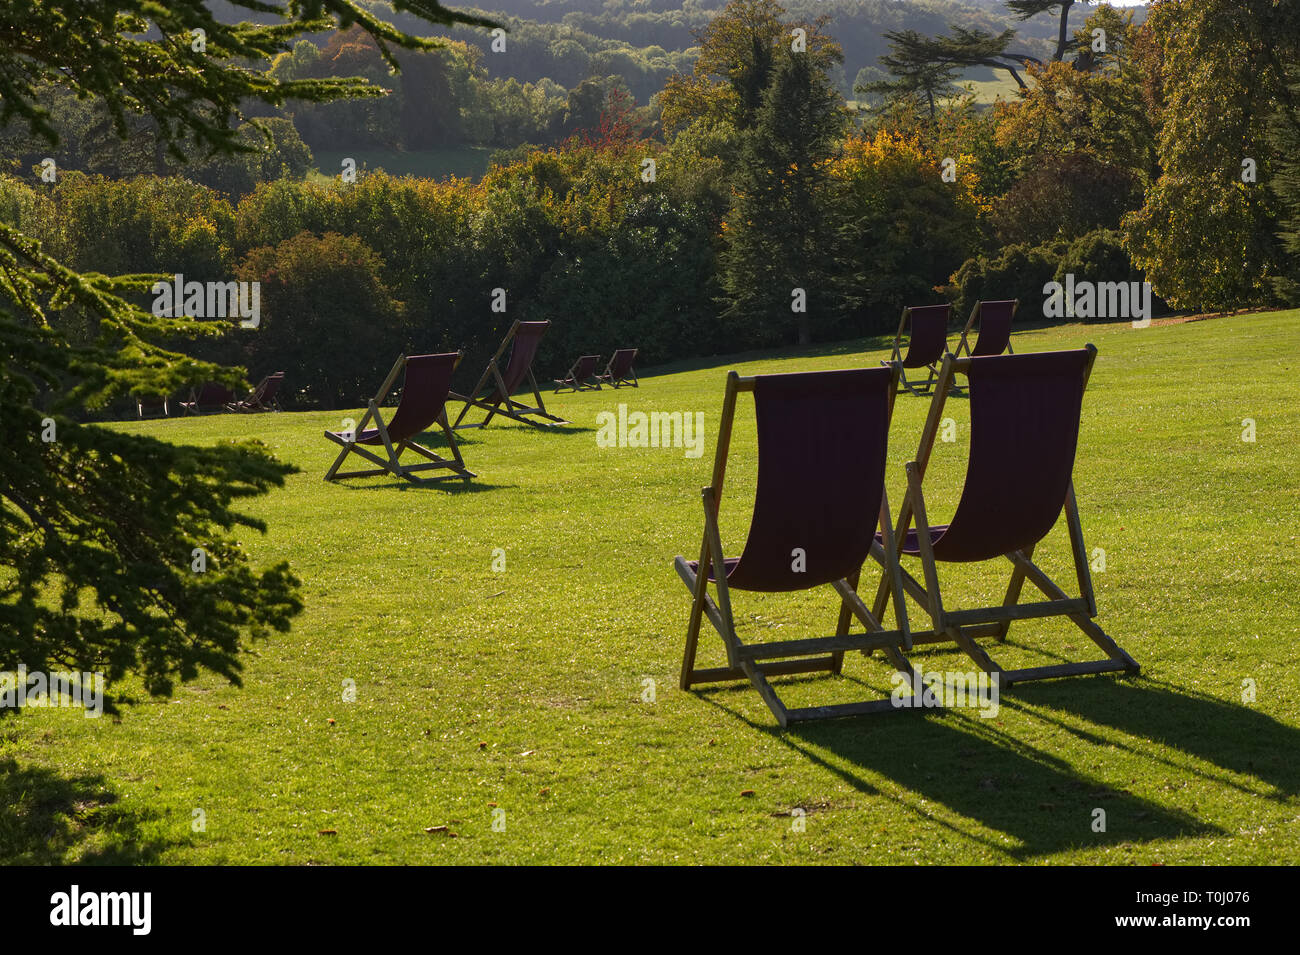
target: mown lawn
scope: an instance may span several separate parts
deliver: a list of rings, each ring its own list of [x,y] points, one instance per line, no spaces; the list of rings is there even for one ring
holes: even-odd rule
[[[284,489],[249,506],[271,529],[245,541],[258,562],[293,561],[308,605],[292,632],[255,646],[240,690],[210,678],[127,710],[121,723],[45,709],[0,722],[0,857],[5,861],[143,861],[173,863],[758,863],[1263,863],[1293,861],[1300,849],[1300,717],[1297,509],[1300,419],[1300,313],[1290,311],[1148,328],[1068,326],[1017,333],[1017,352],[1095,344],[1101,349],[1086,401],[1076,476],[1087,546],[1105,550],[1105,570],[1094,574],[1102,625],[1144,666],[1140,678],[1098,676],[1012,688],[991,720],[972,710],[910,712],[780,730],[756,693],[743,684],[684,694],[675,687],[689,602],[670,560],[700,547],[700,487],[708,481],[726,370],[750,373],[872,365],[886,353],[881,340],[643,370],[642,388],[547,398],[574,426],[549,434],[510,423],[464,434],[465,459],[480,476],[471,488],[413,489],[383,478],[332,486],[320,480],[334,453],[320,433],[345,415],[312,413],[135,423],[123,427],[199,444],[254,434],[302,469]],[[632,410],[705,412],[706,453],[691,459],[680,449],[598,449],[595,416],[623,402]],[[805,596],[735,596],[736,613],[749,638],[830,633],[836,608],[829,590]],[[848,659],[844,676],[781,680],[789,704],[846,701],[889,688],[888,668],[859,654]],[[742,404],[722,517],[731,552],[742,544],[754,482],[752,411]],[[1019,622],[1000,658],[1005,664],[1097,655],[1071,624]],[[932,521],[952,513],[965,463],[966,401],[951,401],[958,440],[938,446],[928,485]],[[928,402],[902,395],[894,420],[889,488],[895,509]],[[1003,570],[942,567],[948,604],[1002,595]],[[1063,525],[1038,550],[1043,566],[1063,583],[1071,580]],[[915,653],[924,669],[970,670],[956,653]],[[706,628],[703,661],[722,661],[720,641]],[[1256,441],[1242,441],[1244,418],[1255,421]],[[344,680],[356,681],[356,702],[343,702]],[[1093,831],[1094,809],[1105,810],[1106,831]],[[505,550],[505,571],[492,571],[495,548]],[[1243,702],[1244,680],[1255,681],[1255,701]]]

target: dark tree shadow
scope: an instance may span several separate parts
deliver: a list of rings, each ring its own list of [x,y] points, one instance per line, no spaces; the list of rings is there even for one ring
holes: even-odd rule
[[[1140,843],[1226,832],[1176,807],[1164,805],[1111,786],[1052,754],[1030,746],[999,728],[995,719],[929,710],[802,724],[782,732],[775,722],[755,723],[723,701],[727,690],[710,690],[700,696],[844,780],[858,791],[891,799],[905,812],[1021,861],[1069,850]],[[863,771],[888,778],[915,798],[904,799],[873,784]],[[973,824],[940,820],[923,808],[923,802],[941,805]],[[1093,832],[1094,809],[1105,810],[1106,832]],[[1013,844],[990,838],[981,828],[1003,833]],[[1088,691],[1106,689],[1102,680],[1088,681]],[[1014,702],[1003,696],[1002,707]]]
[[[0,861],[7,865],[53,865],[75,860],[82,864],[115,865],[136,865],[156,862],[167,842],[145,839],[140,825],[151,816],[122,809],[104,776],[88,774],[66,777],[41,767],[20,767],[13,759],[0,760]],[[79,848],[101,836],[106,844],[101,847]]]

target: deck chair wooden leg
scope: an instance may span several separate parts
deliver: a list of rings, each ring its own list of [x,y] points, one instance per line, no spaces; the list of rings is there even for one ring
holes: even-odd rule
[[[1014,568],[1002,605],[1008,607],[1017,605],[1025,577],[1024,572],[1016,562],[1014,558],[1009,555],[1008,559],[1012,561]],[[1008,618],[1000,623],[996,638],[1000,642],[1004,642],[1007,638],[1012,620]],[[1023,551],[1017,552],[1027,559],[1031,559],[1037,544],[1030,546]]]
[[[707,598],[707,573],[702,570],[708,566],[709,553],[707,534],[702,543],[694,585],[694,593],[679,683],[680,689],[689,690],[691,686],[699,634]]]

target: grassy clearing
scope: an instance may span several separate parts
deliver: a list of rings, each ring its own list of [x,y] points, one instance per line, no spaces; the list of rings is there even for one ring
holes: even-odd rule
[[[880,340],[696,363],[644,374],[641,388],[548,398],[574,427],[550,434],[511,424],[466,433],[465,459],[481,476],[471,489],[409,489],[384,478],[329,486],[320,479],[334,452],[321,436],[343,413],[168,420],[122,426],[197,444],[255,433],[302,470],[284,490],[251,505],[272,529],[245,542],[259,561],[292,560],[308,604],[292,633],[255,647],[240,690],[210,678],[129,710],[120,724],[47,709],[0,723],[0,856],[5,861],[151,861],[171,863],[800,862],[879,863],[1261,863],[1293,860],[1300,848],[1300,692],[1294,668],[1297,643],[1296,435],[1300,430],[1296,311],[1135,330],[1123,325],[1025,330],[1014,339],[1018,352],[1097,343],[1100,352],[1086,404],[1076,478],[1088,547],[1106,550],[1106,572],[1095,574],[1101,623],[1145,668],[1134,680],[1103,676],[1014,688],[994,720],[965,711],[894,714],[780,732],[756,693],[741,685],[685,694],[675,688],[689,599],[669,563],[700,546],[699,487],[708,481],[724,375],[872,365],[886,353]],[[594,417],[623,401],[633,410],[705,411],[706,453],[692,460],[679,449],[597,449]],[[751,637],[815,635],[834,625],[830,591],[778,598],[736,595],[736,615]],[[842,676],[782,680],[790,705],[851,700],[889,686],[884,664],[855,655]],[[754,482],[752,411],[744,410],[735,439],[722,531],[732,551],[742,544]],[[1006,665],[1091,653],[1091,644],[1068,625],[1032,622],[1014,626]],[[952,513],[965,463],[966,402],[952,401],[959,440],[938,446],[929,485],[933,521]],[[894,419],[889,488],[895,506],[928,403],[903,395]],[[1001,594],[1004,581],[958,566],[943,577],[950,603]],[[1070,581],[1062,526],[1038,550],[1048,573]],[[925,669],[971,669],[957,654],[917,653]],[[704,662],[722,659],[719,640],[706,632]],[[1242,418],[1255,419],[1257,442],[1242,442]],[[806,832],[791,831],[793,808],[806,809]],[[1092,832],[1093,809],[1106,809],[1107,832]],[[646,678],[657,681],[657,702],[640,701]],[[492,572],[493,548],[506,550],[506,572]],[[1256,702],[1242,704],[1244,679],[1257,681]],[[341,701],[346,679],[356,680],[357,702]],[[206,813],[206,831],[192,831],[194,809]],[[504,810],[505,831],[493,831],[493,809]]]

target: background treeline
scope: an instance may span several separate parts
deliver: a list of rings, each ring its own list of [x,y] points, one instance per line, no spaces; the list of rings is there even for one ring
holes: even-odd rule
[[[284,369],[297,407],[354,407],[400,353],[463,348],[469,353],[456,387],[467,390],[513,319],[553,321],[538,367],[541,377],[560,374],[576,354],[636,345],[645,364],[759,347],[892,332],[903,305],[949,300],[962,318],[977,298],[1019,297],[1024,320],[1040,319],[1048,281],[1152,282],[1161,308],[1207,311],[1300,301],[1300,11],[1259,0],[1163,0],[1139,27],[1125,13],[1103,6],[1070,23],[1074,43],[1022,68],[1026,90],[986,108],[953,82],[956,71],[902,55],[896,35],[870,110],[849,108],[837,82],[845,59],[828,20],[798,18],[771,0],[734,0],[700,31],[692,68],[672,74],[658,93],[653,126],[620,80],[579,83],[546,122],[557,144],[502,151],[481,181],[398,178],[363,171],[356,183],[303,174],[312,161],[306,138],[330,144],[346,133],[415,142],[498,115],[472,98],[495,84],[530,86],[485,76],[477,48],[455,42],[376,82],[405,83],[408,96],[303,109],[269,119],[269,140],[249,128],[250,154],[178,169],[153,146],[147,127],[115,152],[103,137],[102,118],[74,103],[53,103],[58,121],[73,132],[60,149],[92,171],[40,181],[36,152],[22,153],[0,185],[0,214],[74,268],[112,274],[181,272],[187,279],[261,282],[262,327],[186,345],[197,356],[246,367],[253,378]],[[365,74],[373,51],[350,30],[284,53],[272,68],[303,77],[333,59],[330,75]],[[50,321],[87,340],[96,331],[69,310]],[[490,308],[496,288],[507,291],[504,315]],[[805,30],[806,49],[790,48],[794,29]]]

